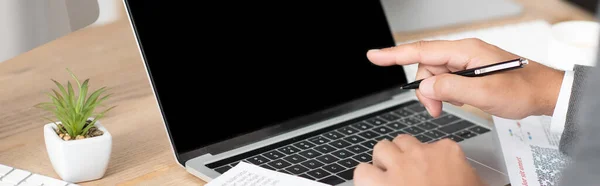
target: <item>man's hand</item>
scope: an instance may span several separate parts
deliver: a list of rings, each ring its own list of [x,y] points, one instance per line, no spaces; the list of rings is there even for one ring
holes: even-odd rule
[[[477,39],[465,39],[456,41],[422,41],[379,50],[372,50],[367,53],[368,60],[379,66],[404,65],[419,63],[416,79],[426,79],[420,83],[420,87],[416,92],[417,97],[433,117],[438,117],[441,113],[442,101],[459,106],[466,104],[476,107],[488,113],[498,116],[511,119],[520,119],[532,115],[552,115],[563,78],[563,72],[542,65],[531,60],[524,68],[481,77],[464,77],[447,73],[519,58],[520,57]]]
[[[412,136],[404,134],[397,137],[391,142],[387,140],[381,141],[375,145],[373,153],[373,164],[360,163],[354,171],[354,185],[359,186],[480,186],[485,185],[476,174],[474,169],[469,164],[459,145],[455,142],[449,139],[445,139],[429,144],[422,143]]]

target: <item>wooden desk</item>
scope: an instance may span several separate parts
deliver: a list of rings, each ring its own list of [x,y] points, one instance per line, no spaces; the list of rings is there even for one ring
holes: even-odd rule
[[[80,185],[203,185],[205,182],[189,174],[177,164],[170,150],[170,146],[155,103],[131,29],[127,21],[123,20],[104,26],[83,29],[51,42],[0,64],[0,163],[40,174],[58,178],[51,165],[45,150],[42,127],[46,122],[41,116],[51,116],[42,111],[31,107],[36,103],[47,100],[43,92],[55,87],[49,78],[54,78],[61,82],[71,80],[64,68],[70,68],[81,78],[91,78],[91,87],[108,86],[113,88],[114,97],[106,103],[110,105],[119,105],[101,121],[113,135],[113,151],[109,166],[105,177],[99,180],[82,183]],[[526,13],[520,17],[461,26],[419,33],[396,33],[397,40],[420,38],[436,34],[441,34],[538,18],[542,18],[552,22],[577,19],[592,19],[593,17],[570,6],[554,0],[518,0],[527,6]],[[487,116],[479,112],[482,117]]]

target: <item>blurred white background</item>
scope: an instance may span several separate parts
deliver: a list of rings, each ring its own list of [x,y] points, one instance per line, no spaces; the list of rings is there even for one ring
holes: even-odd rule
[[[115,20],[122,16],[123,7],[122,0],[0,0],[0,63],[48,42],[74,31],[87,27],[105,24]]]

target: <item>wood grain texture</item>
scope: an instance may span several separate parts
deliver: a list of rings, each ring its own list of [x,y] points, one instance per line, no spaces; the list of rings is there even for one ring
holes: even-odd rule
[[[81,79],[90,78],[90,85],[93,90],[103,86],[109,86],[114,97],[106,102],[107,105],[118,105],[101,121],[113,136],[113,148],[108,169],[104,178],[79,184],[84,185],[203,185],[205,182],[189,174],[177,164],[172,154],[157,105],[154,98],[128,21],[124,19],[111,24],[82,29],[32,50],[0,64],[0,163],[40,174],[58,178],[51,165],[45,149],[42,127],[46,122],[41,116],[52,116],[41,110],[33,108],[33,105],[46,100],[44,93],[55,87],[50,78],[63,82],[71,80],[65,68],[69,68]],[[591,16],[573,7],[555,0],[518,0],[527,6],[526,14],[517,18],[479,23],[418,33],[396,33],[397,39],[412,39],[434,35],[479,28],[537,18],[543,18],[553,22],[574,19],[591,19]],[[483,117],[489,116],[471,107],[464,107]]]

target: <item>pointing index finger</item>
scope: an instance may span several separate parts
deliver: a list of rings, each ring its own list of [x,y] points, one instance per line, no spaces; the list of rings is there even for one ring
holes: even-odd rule
[[[420,63],[428,65],[445,65],[447,64],[456,65],[463,68],[464,62],[468,62],[475,45],[471,44],[472,39],[464,39],[466,40],[448,41],[444,40],[426,41],[419,41],[382,49],[378,50],[369,50],[367,53],[367,58],[373,63],[380,66],[403,65],[407,65],[416,63]]]

